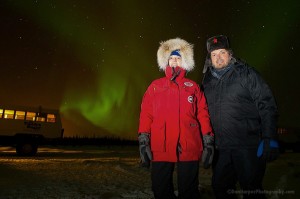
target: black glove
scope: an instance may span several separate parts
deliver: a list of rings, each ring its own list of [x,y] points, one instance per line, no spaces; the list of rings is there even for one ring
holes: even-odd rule
[[[139,141],[139,149],[141,161],[141,166],[149,168],[150,167],[150,163],[152,159],[152,155],[150,145],[149,133],[139,133],[138,139]]]
[[[203,138],[203,143],[204,147],[202,157],[203,168],[208,169],[211,165],[213,160],[214,152],[214,136],[210,135],[204,135]]]
[[[263,138],[260,143],[259,148],[258,146],[257,156],[262,158],[268,162],[271,162],[277,159],[279,155],[279,146],[277,141],[273,139],[269,138]]]

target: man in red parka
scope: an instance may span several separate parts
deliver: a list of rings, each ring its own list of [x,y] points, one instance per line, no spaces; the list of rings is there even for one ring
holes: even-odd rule
[[[155,198],[176,198],[174,194],[173,177],[173,173],[176,162],[177,164],[178,192],[179,198],[187,198],[191,199],[201,197],[198,188],[198,179],[199,163],[203,150],[209,150],[213,148],[213,136],[208,109],[205,97],[203,93],[195,82],[185,77],[187,71],[191,71],[194,67],[193,50],[193,46],[184,40],[178,38],[174,38],[161,43],[157,53],[157,57],[159,68],[165,72],[165,77],[153,81],[148,88],[142,99],[139,128],[139,146],[142,166],[150,166],[152,160],[151,169],[152,188]],[[208,158],[210,165],[212,158]]]

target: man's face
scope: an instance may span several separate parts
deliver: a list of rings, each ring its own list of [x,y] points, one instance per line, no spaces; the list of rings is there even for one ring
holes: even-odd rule
[[[219,49],[212,51],[211,54],[212,65],[216,68],[219,69],[226,67],[228,65],[231,58],[231,56],[229,52],[225,49]]]
[[[177,66],[181,67],[182,63],[182,61],[181,57],[176,55],[173,55],[169,57],[169,66],[173,67],[177,67]]]

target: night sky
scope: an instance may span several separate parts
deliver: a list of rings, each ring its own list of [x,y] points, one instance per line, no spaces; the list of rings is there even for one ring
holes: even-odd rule
[[[217,34],[223,34],[229,37],[234,54],[256,68],[271,87],[277,101],[279,110],[279,127],[300,127],[299,107],[300,87],[299,79],[300,69],[300,4],[298,0],[244,0],[218,1],[206,0],[190,1],[114,0],[0,0],[0,75],[1,79],[0,90],[0,104],[9,104],[60,109],[66,136],[118,136],[126,138],[135,138],[137,133],[140,104],[144,93],[151,81],[164,75],[158,68],[156,53],[159,46],[159,42],[178,37],[194,44],[196,69],[188,74],[188,78],[200,83],[202,79],[202,70],[206,53],[206,39]]]

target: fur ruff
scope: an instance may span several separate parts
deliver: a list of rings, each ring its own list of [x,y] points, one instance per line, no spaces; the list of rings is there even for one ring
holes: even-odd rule
[[[165,41],[161,42],[157,54],[157,59],[159,67],[159,69],[165,71],[165,70],[168,65],[168,63],[169,57],[172,51],[177,50],[178,50],[179,48],[182,59],[182,65],[181,67],[187,71],[192,71],[194,68],[193,48],[193,45],[184,40],[179,38],[174,38],[176,39],[172,39]]]

